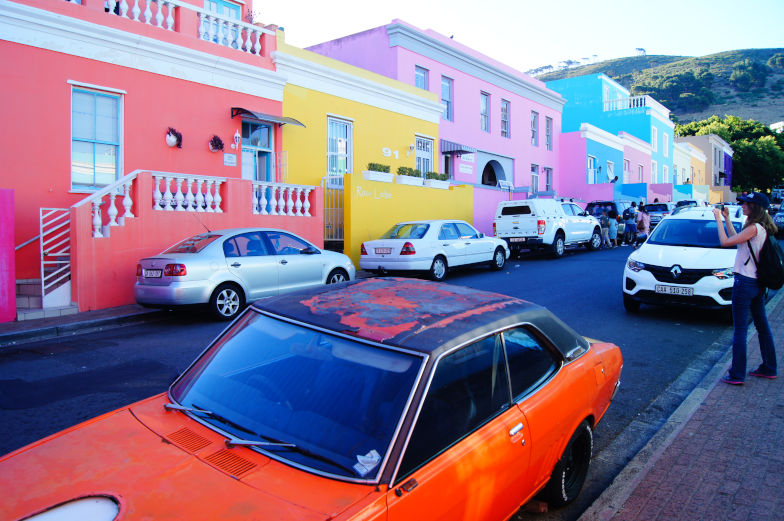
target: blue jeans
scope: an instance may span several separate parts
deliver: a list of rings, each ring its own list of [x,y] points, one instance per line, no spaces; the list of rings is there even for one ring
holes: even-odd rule
[[[777,375],[776,353],[771,330],[766,315],[764,297],[764,288],[759,285],[756,279],[747,277],[736,273],[734,277],[734,282],[732,300],[732,313],[734,326],[732,363],[729,373],[730,378],[743,381],[746,375],[746,364],[747,338],[750,313],[757,330],[762,360],[760,371],[766,374]]]

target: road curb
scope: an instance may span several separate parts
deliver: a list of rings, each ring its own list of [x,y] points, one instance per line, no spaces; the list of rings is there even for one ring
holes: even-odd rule
[[[732,350],[730,343],[720,358],[649,441],[631,460],[604,491],[579,518],[579,521],[608,521],[616,515],[646,475],[700,407],[707,396],[727,369],[731,360]],[[766,304],[766,309],[774,309],[784,297],[784,291],[780,291]],[[749,338],[756,334],[756,328],[750,327]]]
[[[103,317],[60,324],[55,324],[17,331],[0,333],[0,348],[12,347],[29,342],[101,330],[107,328],[140,323],[160,319],[162,312],[157,310],[141,311],[110,317]]]

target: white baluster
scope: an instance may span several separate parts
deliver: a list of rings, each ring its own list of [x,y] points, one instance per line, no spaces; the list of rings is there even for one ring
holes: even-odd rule
[[[261,32],[257,30],[254,30],[255,40],[254,50],[254,54],[259,55],[261,54],[261,48],[262,50],[261,41]]]
[[[251,39],[252,32],[251,30],[246,28],[245,31],[246,36],[246,40],[244,46],[244,50],[248,53],[252,53],[252,47],[253,43]]]
[[[302,202],[300,198],[301,196],[301,188],[298,187],[294,189],[295,191],[295,210],[296,210],[294,214],[297,216],[301,216],[303,215],[301,210],[302,208]]]
[[[145,0],[145,8],[144,12],[145,24],[151,25],[152,13],[150,6],[152,2],[151,0]]]
[[[252,213],[255,215],[259,214],[258,204],[259,202],[258,193],[259,187],[256,185],[252,185]]]
[[[208,25],[209,36],[208,41],[217,41],[217,34],[219,30],[216,17],[207,14],[206,18]]]
[[[125,17],[123,18],[128,18],[128,14],[129,6],[126,0],[121,0],[120,7],[120,16]]]
[[[215,18],[217,30],[217,39],[213,39],[217,44],[222,45],[224,44],[224,21],[216,17]]]
[[[195,198],[192,192],[193,179],[186,179],[186,197],[185,195],[186,202],[186,211],[194,211],[194,200]]]
[[[131,191],[132,181],[128,181],[123,187],[124,193],[123,203],[124,211],[123,218],[131,218],[135,217],[132,211],[133,202],[130,195]]]
[[[133,9],[132,7],[133,20],[138,22],[141,12],[141,10],[139,6],[139,0],[133,0]]]
[[[276,209],[278,204],[277,198],[276,194],[277,194],[278,187],[274,185],[270,185],[270,189],[271,197],[269,201],[270,207],[269,215],[279,215]]]
[[[166,176],[163,176],[164,186],[165,184],[165,190],[163,195],[164,209],[166,211],[173,211],[172,203],[173,195],[170,190],[170,178]]]
[[[109,10],[109,14],[114,14],[115,9],[117,6],[117,1],[115,0],[108,0],[108,4],[107,6]]]
[[[177,178],[174,180],[175,184],[175,192],[174,199],[175,203],[174,206],[175,211],[184,211],[183,204],[185,198],[181,190],[181,185],[184,179],[180,178]]]
[[[198,29],[199,33],[199,38],[203,40],[208,40],[208,30],[209,26],[208,21],[208,15],[202,12],[198,12],[199,21],[199,25]]]
[[[278,211],[278,215],[286,215],[286,198],[285,200],[286,192],[286,188],[281,186],[279,190]]]
[[[267,185],[262,184],[260,187],[261,198],[260,203],[260,213],[263,215],[269,215],[267,208],[268,201],[266,197]]]
[[[153,190],[153,197],[154,201],[153,210],[161,210],[160,201],[161,203],[162,195],[159,189],[160,183],[160,176],[155,175],[157,176],[153,176],[154,181]]]
[[[214,199],[215,213],[223,213],[221,206],[222,198],[220,194],[220,186],[223,181],[215,181]]]
[[[202,187],[204,180],[200,178],[197,179],[196,200],[196,212],[204,212],[204,198],[203,194]]]
[[[102,238],[103,234],[101,232],[102,221],[101,217],[100,206],[102,203],[99,201],[93,201],[92,205],[93,211],[93,217],[92,221],[93,229],[93,238]]]
[[[313,189],[307,188],[306,187],[304,195],[303,210],[303,215],[306,216],[311,216],[311,214],[309,210],[310,209],[309,194],[312,190]]]
[[[107,215],[109,219],[108,226],[117,226],[118,224],[116,220],[117,214],[118,216],[118,211],[115,205],[115,199],[116,195],[113,192],[109,194],[109,206],[107,210]]]
[[[164,5],[169,5],[162,0],[157,0],[157,10],[155,18],[155,25],[159,28],[163,28],[163,23],[164,19],[163,12]]]
[[[214,212],[212,205],[213,201],[213,197],[211,192],[211,188],[214,182],[210,180],[206,180],[206,193],[205,198],[206,208],[206,212],[210,213]]]
[[[168,31],[173,31],[174,25],[174,19],[173,12],[175,8],[174,4],[170,2],[164,2],[167,6],[167,13],[166,22]]]

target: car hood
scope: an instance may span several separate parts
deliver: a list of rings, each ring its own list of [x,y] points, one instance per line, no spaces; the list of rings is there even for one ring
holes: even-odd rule
[[[83,497],[106,496],[114,498],[120,505],[119,519],[219,519],[233,518],[293,520],[324,520],[343,511],[369,495],[382,495],[374,486],[341,482],[310,474],[275,461],[245,447],[226,448],[223,436],[199,424],[180,411],[165,411],[166,395],[160,395],[76,426],[0,458],[0,475],[4,476],[3,500],[0,504],[0,519],[22,519],[60,504]]]
[[[737,249],[727,248],[706,248],[679,246],[668,246],[645,243],[630,255],[630,259],[647,264],[667,267],[677,265],[687,269],[721,269],[733,267]]]

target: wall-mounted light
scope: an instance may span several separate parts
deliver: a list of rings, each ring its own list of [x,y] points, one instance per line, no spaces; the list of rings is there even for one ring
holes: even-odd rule
[[[234,142],[231,146],[232,149],[237,149],[239,146],[241,140],[241,136],[239,130],[236,130],[234,136],[233,135]]]

